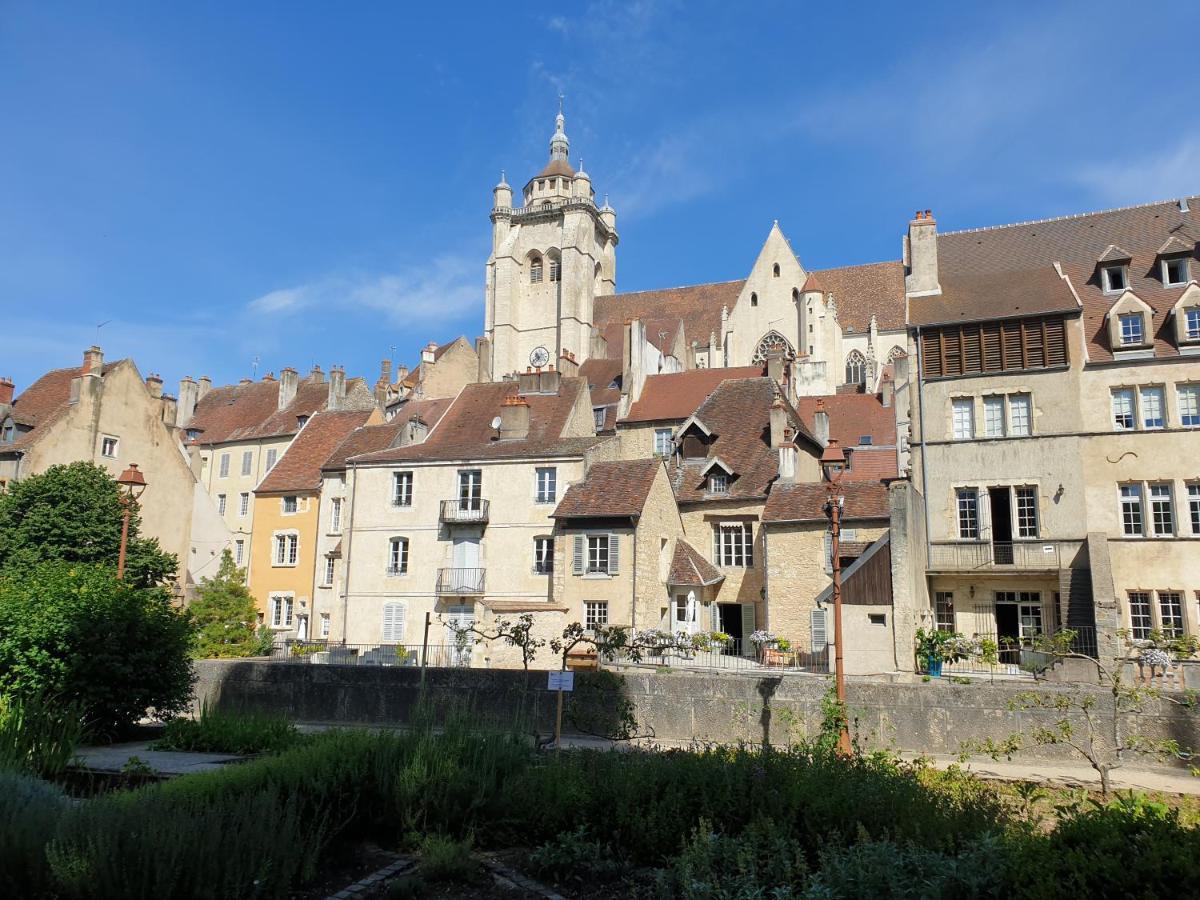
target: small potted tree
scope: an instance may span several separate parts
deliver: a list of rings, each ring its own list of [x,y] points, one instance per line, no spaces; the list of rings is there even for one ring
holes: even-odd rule
[[[960,657],[961,636],[949,631],[919,628],[916,634],[916,655],[919,663],[924,665],[926,674],[932,677],[941,677],[944,662],[951,662]]]

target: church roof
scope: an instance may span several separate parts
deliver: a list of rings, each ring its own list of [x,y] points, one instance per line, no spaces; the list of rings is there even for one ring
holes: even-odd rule
[[[722,331],[721,324],[722,309],[726,307],[732,310],[744,285],[744,280],[599,296],[594,301],[594,323],[603,331],[608,325],[619,325],[632,318],[661,321],[678,321],[683,324],[686,340],[706,347],[711,335],[716,334],[719,343]],[[610,344],[610,353],[618,352]]]
[[[868,331],[873,315],[880,330],[903,330],[905,326],[905,290],[904,267],[898,260],[811,271],[805,284],[805,290],[820,290],[833,297],[837,310],[838,322],[844,330],[860,333]]]
[[[565,159],[551,159],[544,168],[534,179],[555,176],[559,176],[574,177],[575,171]]]

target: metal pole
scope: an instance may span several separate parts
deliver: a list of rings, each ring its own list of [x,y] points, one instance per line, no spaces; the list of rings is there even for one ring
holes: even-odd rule
[[[564,701],[561,680],[559,686],[557,693],[557,704],[555,734],[555,749],[561,749],[561,735],[562,727],[563,707]],[[566,671],[565,657],[560,671]]]
[[[425,683],[428,646],[428,640],[431,618],[431,614],[428,610],[425,614],[422,649],[421,664],[421,674],[420,681],[422,688]]]
[[[130,502],[128,498],[123,498],[122,502],[123,506],[123,516],[117,568],[117,578],[123,581],[126,559],[128,534],[130,519]]]
[[[846,710],[845,676],[844,667],[844,648],[842,624],[841,569],[840,558],[840,526],[841,500],[840,491],[833,489],[831,499],[832,566],[835,640],[835,682],[836,696],[841,716],[838,743],[839,752],[849,755],[851,751]]]

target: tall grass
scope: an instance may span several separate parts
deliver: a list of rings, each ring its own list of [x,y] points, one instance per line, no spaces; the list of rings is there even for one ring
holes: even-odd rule
[[[85,734],[82,709],[78,704],[37,696],[21,697],[0,695],[0,769],[8,769],[52,779],[60,775],[72,761]]]
[[[295,726],[282,714],[251,710],[219,710],[206,702],[201,707],[197,719],[175,718],[167,722],[162,737],[153,744],[152,749],[159,750],[247,754],[282,751],[296,745],[302,738]]]

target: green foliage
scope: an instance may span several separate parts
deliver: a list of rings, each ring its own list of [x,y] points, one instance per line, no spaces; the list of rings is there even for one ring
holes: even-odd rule
[[[138,719],[151,707],[161,714],[171,714],[186,707],[192,680],[189,658],[191,627],[188,617],[172,607],[165,589],[140,587],[117,579],[109,567],[56,561],[39,564],[23,571],[0,574],[0,692],[23,697],[54,696],[60,702],[79,705],[89,729],[108,734]]]
[[[218,571],[214,577],[201,579],[196,596],[188,608],[196,629],[196,643],[194,654],[196,658],[230,658],[269,655],[273,639],[268,629],[257,627],[257,609],[253,598],[245,585],[245,572],[235,564],[232,554],[227,548],[222,555]]]
[[[808,879],[808,865],[801,845],[792,839],[787,829],[778,827],[769,820],[755,820],[739,835],[714,833],[708,822],[702,821],[692,838],[675,858],[671,867],[660,879],[660,886],[666,895],[684,900],[757,900],[768,897],[783,900],[800,897]]]
[[[124,508],[121,488],[104,469],[87,461],[49,467],[46,471],[13,484],[0,497],[0,569],[24,569],[49,560],[117,566]],[[125,578],[136,586],[158,585],[176,576],[178,558],[162,550],[156,539],[140,537],[140,516],[135,502],[131,509]]]
[[[42,896],[50,893],[51,873],[44,851],[68,805],[66,798],[58,788],[30,776],[0,769],[0,896],[13,898]]]
[[[35,694],[28,697],[0,695],[0,768],[18,771],[46,778],[52,778],[61,774],[74,759],[75,753],[84,736],[83,713],[79,704],[50,699]]]
[[[201,707],[198,718],[175,718],[166,723],[164,734],[151,747],[155,750],[161,750],[248,754],[282,751],[296,745],[303,737],[284,715],[254,710],[222,710],[205,703]]]
[[[466,883],[474,880],[480,875],[480,867],[472,852],[473,841],[470,835],[460,841],[444,835],[429,835],[421,840],[419,847],[421,859],[419,869],[421,876],[432,882],[443,882]]]
[[[571,831],[559,834],[549,841],[534,849],[527,858],[529,868],[540,877],[549,879],[558,884],[575,883],[579,884],[611,880],[619,876],[624,870],[624,863],[615,856],[610,846],[593,837],[588,826],[584,824]]]

